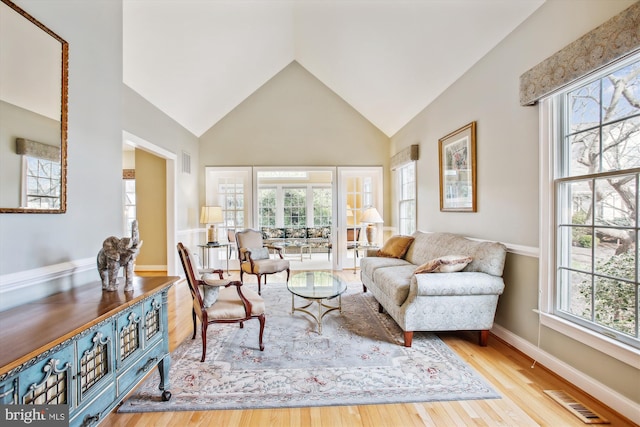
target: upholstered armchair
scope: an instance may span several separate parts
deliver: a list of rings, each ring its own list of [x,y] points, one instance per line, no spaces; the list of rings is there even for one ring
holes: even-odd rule
[[[266,285],[267,275],[286,271],[287,275],[286,281],[288,282],[290,273],[290,268],[289,261],[284,259],[280,248],[275,246],[270,247],[265,245],[260,231],[248,229],[242,231],[236,232],[236,239],[240,264],[240,279],[243,284],[244,274],[251,274],[257,276],[258,286],[258,294],[261,294],[262,277]],[[276,251],[276,259],[271,259],[269,249]]]
[[[261,296],[250,289],[242,287],[242,283],[238,281],[223,280],[223,270],[215,270],[211,273],[204,273],[201,278],[194,268],[195,265],[193,255],[182,243],[178,243],[177,248],[193,301],[192,315],[193,323],[193,335],[191,339],[195,339],[197,330],[197,319],[201,321],[202,353],[201,363],[205,361],[208,324],[216,323],[239,323],[242,328],[245,320],[258,319],[260,323],[259,342],[259,350],[264,351],[263,336],[265,321],[265,303]]]

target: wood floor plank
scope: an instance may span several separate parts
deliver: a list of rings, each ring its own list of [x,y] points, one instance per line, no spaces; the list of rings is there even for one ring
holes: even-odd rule
[[[237,427],[256,426],[367,427],[452,426],[456,425],[486,427],[502,426],[585,427],[582,422],[547,396],[543,389],[563,389],[582,401],[586,405],[611,421],[610,427],[639,426],[622,417],[595,399],[538,364],[531,368],[533,361],[509,345],[492,335],[488,347],[478,347],[476,334],[462,332],[438,334],[443,341],[492,385],[502,395],[500,399],[448,402],[431,402],[404,404],[298,408],[267,410],[190,411],[170,413],[110,414],[103,424],[116,427],[175,426],[214,426]],[[184,339],[191,339],[192,330],[191,311],[191,298],[186,284],[182,282],[173,286],[169,293],[169,322],[170,350],[175,349]],[[349,282],[358,282],[358,276],[351,271],[336,273]],[[268,292],[268,286],[275,286],[277,282],[271,280],[263,291]],[[239,280],[239,272],[232,272],[231,279]],[[247,286],[257,287],[250,277]]]

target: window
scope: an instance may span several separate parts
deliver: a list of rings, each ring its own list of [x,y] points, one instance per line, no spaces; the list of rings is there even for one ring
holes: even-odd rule
[[[25,155],[25,164],[26,194],[26,207],[30,208],[47,209],[60,209],[61,167],[60,162],[32,157]]]
[[[245,227],[244,216],[244,182],[242,177],[231,176],[219,177],[217,192],[218,197],[222,198],[222,205],[224,220],[224,228],[237,229],[241,229]]]
[[[132,226],[133,221],[136,219],[136,183],[135,179],[123,179],[124,215],[124,236],[128,236],[131,234]]]
[[[260,227],[276,227],[276,188],[258,188],[258,205],[259,213],[258,217]]]
[[[313,192],[313,226],[330,226],[332,223],[332,192],[331,188],[314,187],[312,190]]]
[[[598,75],[571,87],[549,99],[552,127],[556,129],[552,154],[553,186],[555,202],[555,245],[554,292],[551,297],[553,314],[582,327],[633,347],[640,348],[639,330],[640,304],[638,273],[638,214],[637,209],[640,172],[640,56],[636,55],[634,59],[606,70]]]
[[[284,188],[284,227],[306,227],[307,223],[306,222],[306,188]]]
[[[399,190],[398,211],[398,217],[399,233],[405,235],[409,235],[416,231],[416,187],[415,162],[410,162],[398,168],[397,173]]]

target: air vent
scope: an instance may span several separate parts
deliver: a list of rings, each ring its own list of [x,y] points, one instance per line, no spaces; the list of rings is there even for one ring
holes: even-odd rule
[[[610,422],[592,410],[563,390],[544,390],[545,393],[562,406],[564,407],[586,424],[609,424]]]
[[[183,151],[182,154],[182,172],[187,174],[191,174],[191,157],[189,153]]]

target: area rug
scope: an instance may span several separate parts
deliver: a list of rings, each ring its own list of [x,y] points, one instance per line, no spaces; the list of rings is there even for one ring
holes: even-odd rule
[[[261,352],[258,347],[258,320],[247,321],[242,329],[235,325],[211,325],[208,330],[206,362],[200,363],[202,346],[199,334],[194,341],[189,338],[171,353],[170,383],[171,399],[166,402],[161,401],[158,374],[154,371],[119,408],[117,412],[136,412],[274,408],[398,403],[500,398],[495,390],[436,336],[428,333],[414,333],[412,348],[402,346],[402,331],[388,315],[378,313],[377,303],[370,293],[363,293],[361,284],[351,284],[342,298],[342,312],[334,311],[324,316],[321,336],[314,320],[306,313],[296,312],[291,314],[291,295],[284,284],[268,284],[262,291],[268,309],[264,337],[265,350]],[[296,298],[296,307],[305,302]],[[315,303],[310,309],[317,310]]]

